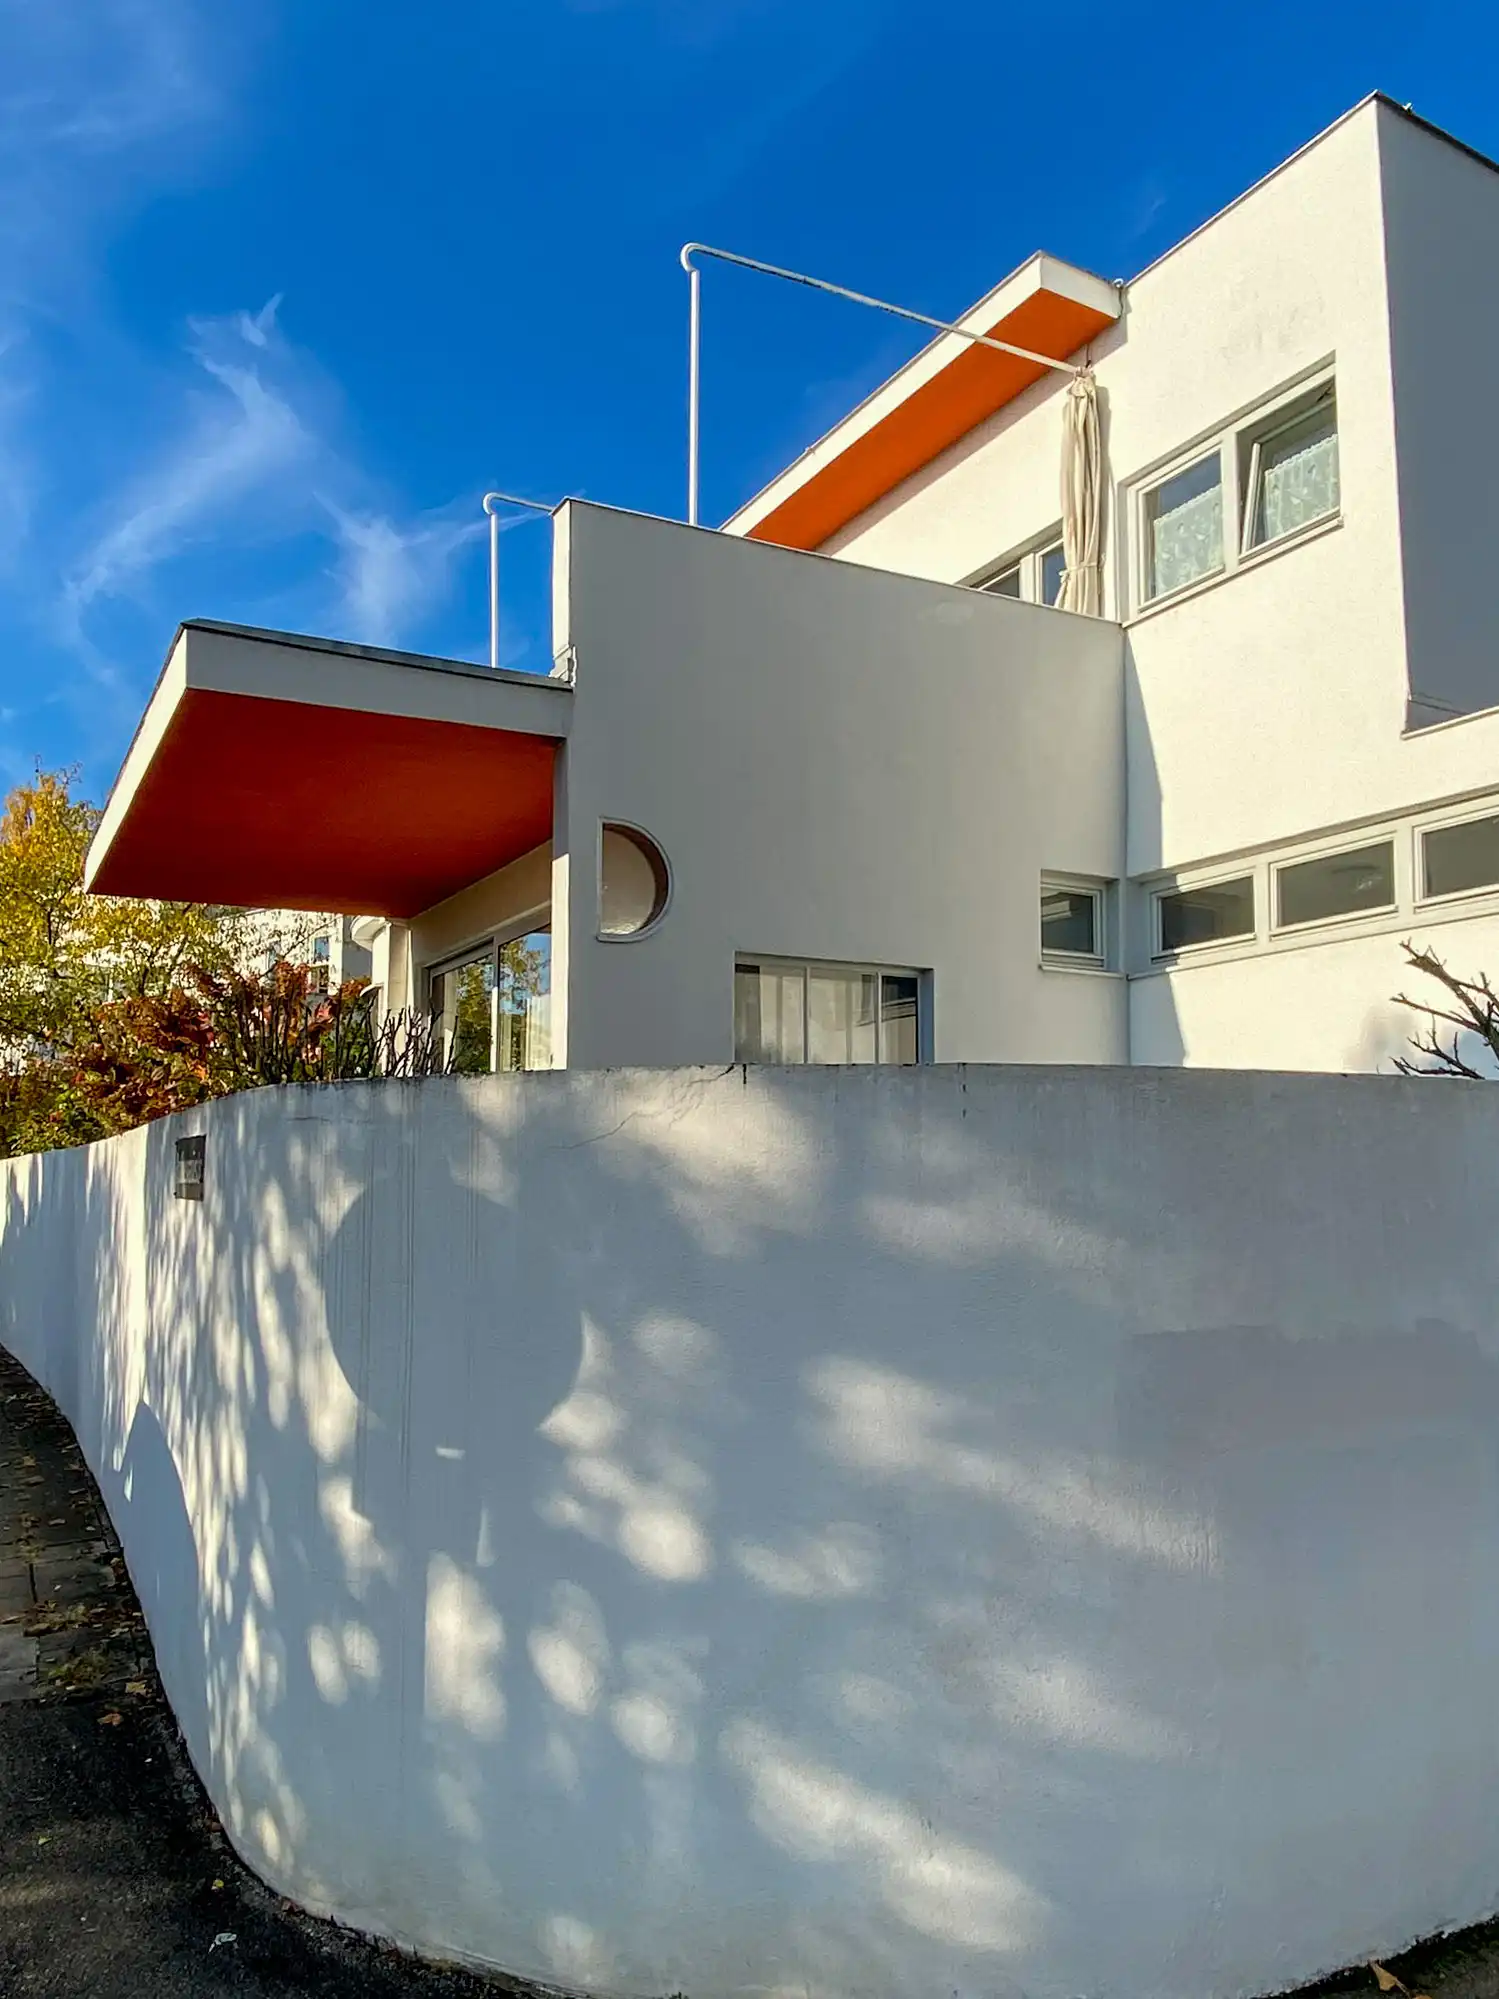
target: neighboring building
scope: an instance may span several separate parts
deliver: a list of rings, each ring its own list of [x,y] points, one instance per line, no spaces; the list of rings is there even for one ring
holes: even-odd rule
[[[974,308],[964,326],[1093,368],[1104,425],[1103,617],[1057,611],[1062,375],[943,335],[716,533],[573,501],[557,511],[551,680],[210,624],[183,627],[109,804],[90,862],[98,890],[379,914],[373,969],[387,1004],[434,1008],[472,1067],[940,1059],[1376,1069],[1404,1047],[1401,938],[1418,934],[1464,969],[1499,968],[1499,622],[1492,591],[1499,532],[1499,416],[1470,362],[1499,308],[1499,168],[1385,100],[1366,102],[1126,286],[1038,256]]]
[[[267,973],[279,959],[312,967],[314,986],[326,991],[353,980],[369,980],[372,972],[372,952],[367,938],[375,934],[372,923],[359,927],[359,918],[335,912],[311,912],[288,909],[256,909],[248,913],[246,957],[249,969]]]

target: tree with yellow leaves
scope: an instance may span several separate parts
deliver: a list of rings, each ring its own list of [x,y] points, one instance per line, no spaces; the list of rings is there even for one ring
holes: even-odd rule
[[[77,1089],[77,1056],[98,1044],[102,1014],[113,1005],[170,998],[187,963],[213,968],[230,968],[244,952],[247,920],[241,912],[196,905],[89,896],[82,887],[86,852],[100,816],[96,807],[74,796],[72,772],[39,770],[32,781],[14,788],[0,811],[0,1154],[32,1150],[96,1138],[108,1127]]]
[[[170,990],[187,961],[210,966],[232,964],[244,946],[245,918],[240,912],[195,905],[85,895],[83,886],[84,860],[100,815],[96,807],[73,796],[72,773],[38,771],[34,779],[13,789],[0,812],[0,1049],[13,1060],[37,1053],[62,1053],[90,1034],[96,1008],[110,1000],[150,996]]]

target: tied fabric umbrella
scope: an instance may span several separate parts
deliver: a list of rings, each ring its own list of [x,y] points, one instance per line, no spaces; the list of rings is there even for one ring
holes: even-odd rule
[[[1064,572],[1057,602],[1060,608],[1096,616],[1102,613],[1102,485],[1101,442],[1096,383],[1092,369],[1084,369],[1069,381],[1063,415],[1063,441],[1061,479]]]

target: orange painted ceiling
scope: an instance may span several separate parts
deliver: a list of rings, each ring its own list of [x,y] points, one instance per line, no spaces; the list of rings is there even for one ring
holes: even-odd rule
[[[552,837],[554,742],[548,737],[198,689],[186,690],[91,883],[94,892],[233,905],[411,917]]]
[[[808,551],[818,548],[830,536],[1047,372],[1041,364],[969,343],[949,363],[816,472],[747,532],[748,537]],[[1043,288],[984,331],[991,336],[1061,359],[1075,352],[1112,321],[1097,308]]]

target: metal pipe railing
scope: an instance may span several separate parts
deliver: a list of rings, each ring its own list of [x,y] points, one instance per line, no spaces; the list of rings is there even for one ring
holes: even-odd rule
[[[499,545],[499,507],[508,505],[551,516],[557,510],[552,506],[505,492],[492,491],[484,493],[482,505],[489,520],[490,604],[490,668],[498,671],[500,639]]]
[[[817,290],[1037,364],[1052,370],[1074,376],[1082,372],[1076,365],[936,318],[827,281],[704,244],[689,241],[680,251],[680,262],[690,279],[688,453],[688,523],[698,526],[700,425],[701,274],[692,260],[696,257],[707,257]]]

